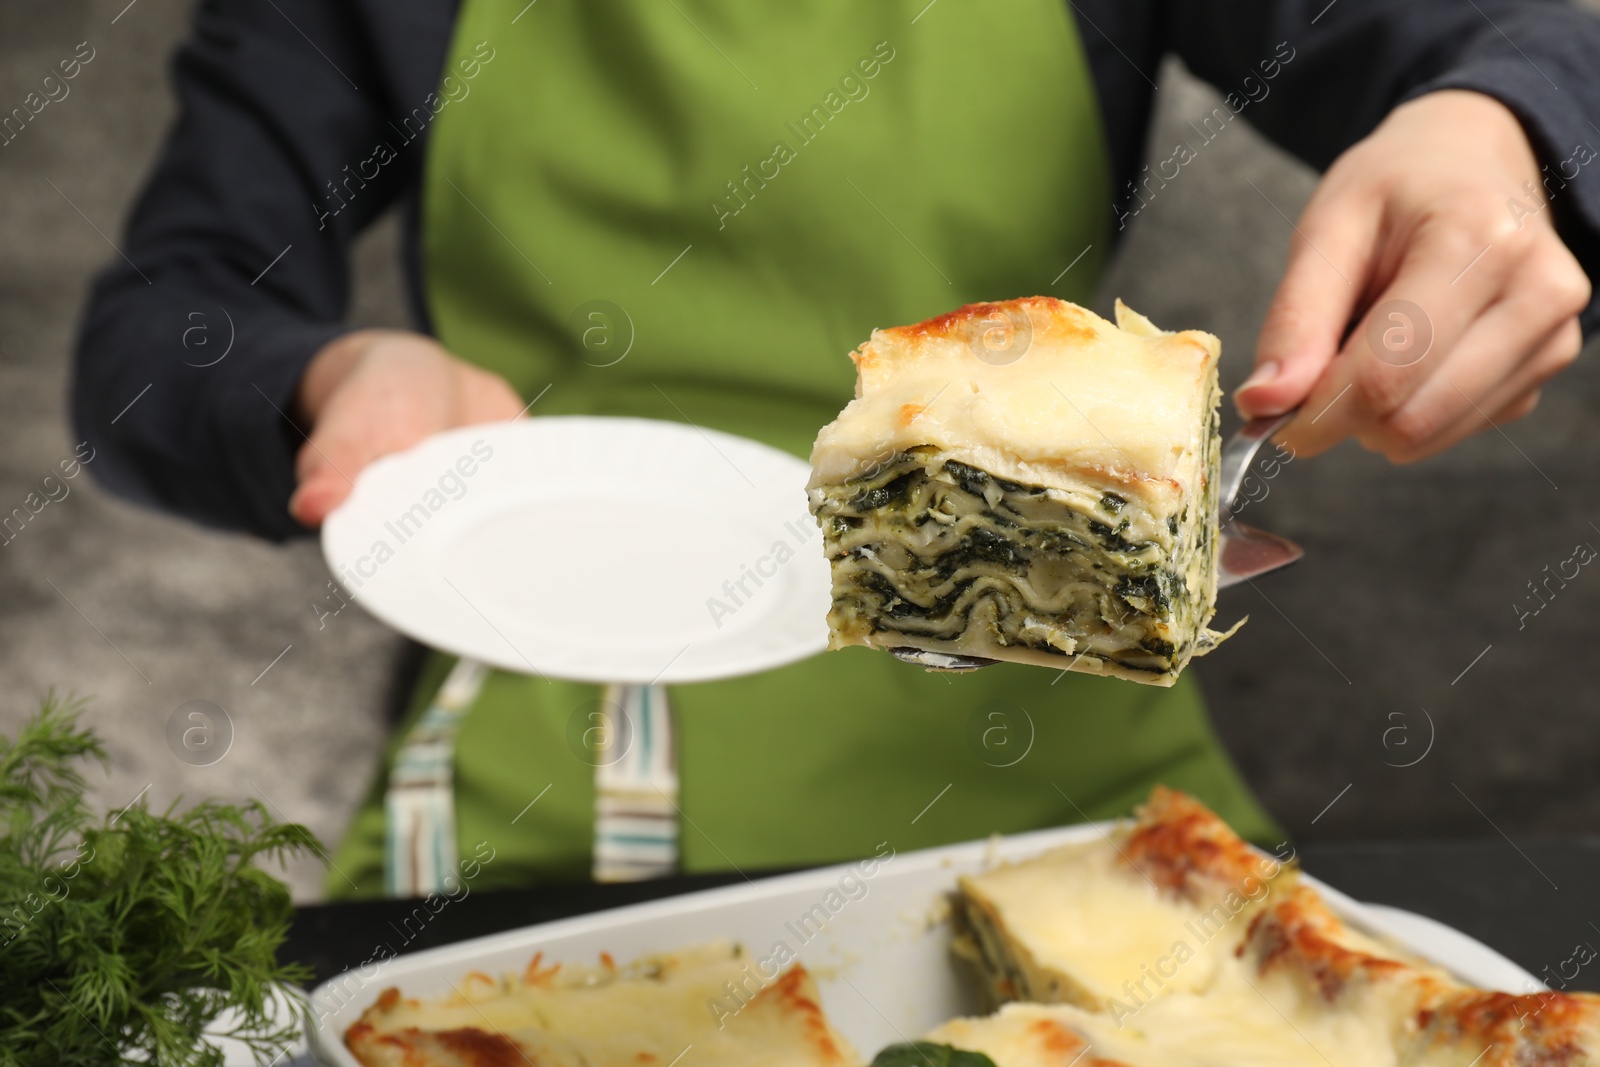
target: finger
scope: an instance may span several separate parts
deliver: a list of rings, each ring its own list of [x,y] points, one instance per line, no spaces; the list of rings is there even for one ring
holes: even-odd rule
[[[402,360],[369,369],[347,381],[329,401],[297,460],[297,472],[302,481],[324,467],[332,467],[345,482],[353,481],[362,469],[381,456],[408,448],[430,435],[460,423],[452,417],[458,406],[460,388],[454,375],[437,375],[426,363],[421,368]]]
[[[1542,389],[1536,388],[1524,394],[1501,409],[1491,418],[1494,426],[1502,426],[1527,417],[1536,409],[1542,398]]]
[[[296,462],[298,486],[291,498],[289,508],[291,515],[303,524],[312,527],[319,526],[329,513],[347,498],[353,489],[354,478],[373,457],[379,446],[373,440],[342,425],[351,421],[351,413],[336,403],[328,409],[327,415],[297,453]]]
[[[1494,411],[1503,408],[1528,391],[1542,387],[1576,361],[1583,348],[1583,333],[1578,319],[1574,316],[1556,328],[1537,349],[1531,358],[1524,362],[1515,373],[1488,395],[1482,405],[1487,410]]]
[[[290,516],[312,528],[319,526],[330,512],[348,497],[358,474],[370,461],[410,443],[408,427],[412,420],[398,418],[361,389],[341,391],[330,400],[321,419],[296,456],[296,474],[298,485],[289,502]]]
[[[1574,317],[1556,325],[1546,321],[1548,316],[1531,317],[1518,302],[1509,301],[1493,305],[1452,351],[1442,356],[1443,370],[1428,379],[1398,411],[1360,434],[1361,444],[1398,462],[1410,462],[1434,453],[1439,439],[1459,440],[1462,435],[1453,431],[1462,424],[1482,426],[1488,412],[1495,411],[1571,364],[1581,346],[1581,332]]]
[[[1325,201],[1314,199],[1303,215],[1292,240],[1288,265],[1268,312],[1258,343],[1254,372],[1235,393],[1236,406],[1247,419],[1279,415],[1302,403],[1337,352],[1361,295],[1361,285],[1374,257],[1382,211],[1376,199],[1334,195]]]
[[[1446,450],[1468,437],[1509,424],[1527,416],[1535,410],[1542,397],[1542,390],[1536,387],[1526,391],[1503,406],[1488,414],[1474,413],[1472,419],[1464,421],[1459,431],[1453,429],[1447,439],[1442,439],[1440,444],[1418,459],[1426,458]]]
[[[1284,431],[1281,438],[1300,455],[1314,455],[1347,438],[1365,434],[1400,410],[1444,363],[1447,356],[1503,289],[1512,256],[1473,248],[1457,227],[1440,227],[1413,237],[1394,278],[1364,315],[1308,398],[1301,414]]]
[[[461,425],[516,419],[530,407],[502,376],[475,368],[469,368],[471,373],[463,385],[458,417]]]
[[[1582,345],[1581,328],[1573,317],[1545,336],[1529,355],[1508,374],[1474,396],[1465,386],[1457,387],[1450,381],[1455,371],[1442,375],[1441,397],[1458,416],[1430,431],[1427,427],[1432,415],[1389,429],[1389,440],[1363,442],[1398,463],[1414,462],[1438,454],[1465,439],[1512,419],[1500,416],[1513,410],[1574,361]]]
[[[432,382],[411,380],[400,369],[371,381],[354,381],[329,400],[325,414],[296,458],[298,486],[289,503],[291,515],[306,526],[317,527],[352,492],[354,480],[365,467],[380,457],[411,447],[431,434],[457,425],[508,420],[517,417],[525,406],[518,395],[501,376],[462,365],[443,378]]]
[[[350,485],[364,467],[380,456],[414,443],[421,435],[394,428],[382,418],[382,413],[364,407],[351,398],[351,403],[330,408],[329,415],[312,433],[297,455],[296,464],[297,479],[302,483],[317,477],[332,476]]]
[[[353,486],[336,470],[330,466],[317,467],[307,478],[302,480],[289,501],[289,512],[294,519],[307,527],[316,528],[322,524],[330,513],[348,498]]]
[[[1571,253],[1553,237],[1527,249],[1508,274],[1509,293],[1489,307],[1455,347],[1438,361],[1444,369],[1424,382],[1399,411],[1362,436],[1363,443],[1399,462],[1409,462],[1436,453],[1439,440],[1457,441],[1484,426],[1488,412],[1497,411],[1569,366],[1582,348],[1582,335],[1576,316],[1589,303],[1590,284]]]

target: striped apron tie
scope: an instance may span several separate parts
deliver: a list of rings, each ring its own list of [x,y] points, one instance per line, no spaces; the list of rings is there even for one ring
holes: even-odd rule
[[[648,879],[673,873],[678,867],[678,786],[674,732],[666,688],[657,686],[608,685],[593,729],[605,732],[587,747],[597,759],[595,770],[596,811],[593,862],[593,879],[610,882]],[[489,672],[484,664],[463,658],[454,666],[427,709],[405,737],[391,768],[386,793],[386,891],[390,897],[416,897],[453,890],[445,881],[456,870],[458,852],[453,790],[455,739]]]
[[[444,879],[455,871],[457,862],[456,826],[453,799],[453,765],[456,734],[481,689],[488,670],[482,663],[463,658],[457,661],[427,709],[408,734],[391,768],[386,794],[386,891],[390,897],[417,897],[448,890]]]
[[[666,688],[658,686],[608,685],[602,703],[621,735],[610,756],[596,767],[596,812],[593,877],[602,882],[632,881],[664,876],[676,870],[678,863],[678,782],[673,728]]]

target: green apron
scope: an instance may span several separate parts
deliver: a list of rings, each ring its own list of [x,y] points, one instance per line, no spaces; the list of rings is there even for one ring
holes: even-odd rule
[[[430,309],[439,338],[457,355],[503,375],[529,399],[550,385],[531,413],[628,415],[693,422],[764,441],[800,456],[854,392],[849,351],[874,328],[919,321],[971,301],[1049,293],[1086,303],[1108,248],[1111,192],[1097,102],[1069,8],[1058,0],[967,0],[625,3],[615,0],[466,0],[448,63],[447,104],[433,121],[422,206],[424,268]],[[1007,664],[964,676],[935,675],[857,647],[754,676],[671,689],[681,783],[680,857],[684,871],[785,867],[862,857],[885,841],[900,850],[1127,813],[1157,781],[1194,792],[1252,839],[1279,839],[1214,739],[1192,676],[1170,689]],[[455,806],[462,853],[487,840],[496,852],[477,886],[588,877],[594,822],[593,768],[567,744],[571,716],[597,699],[597,687],[493,672],[456,738]],[[382,779],[350,829],[328,889],[337,897],[382,891]],[[450,666],[435,655],[415,695],[413,722]]]

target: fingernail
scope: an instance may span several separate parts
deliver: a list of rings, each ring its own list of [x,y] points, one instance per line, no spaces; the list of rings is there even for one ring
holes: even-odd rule
[[[1274,360],[1269,360],[1259,365],[1247,380],[1239,386],[1237,391],[1241,392],[1270,382],[1278,376],[1281,369],[1280,364]]]

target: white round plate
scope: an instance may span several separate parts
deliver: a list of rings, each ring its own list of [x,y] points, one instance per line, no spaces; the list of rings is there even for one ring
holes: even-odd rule
[[[323,523],[322,544],[327,563],[349,596],[382,621],[425,644],[512,671],[581,681],[647,684],[703,681],[754,673],[801,659],[826,648],[830,579],[819,532],[805,505],[806,463],[759,442],[683,424],[641,419],[562,416],[467,427],[435,436],[402,453],[381,458],[359,474],[351,497]]]

